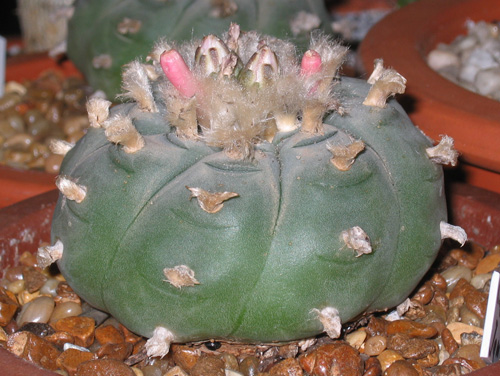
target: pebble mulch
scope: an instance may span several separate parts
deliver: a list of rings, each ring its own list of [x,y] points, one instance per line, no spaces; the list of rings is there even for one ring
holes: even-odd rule
[[[53,71],[46,71],[38,79],[21,83],[12,80],[6,84],[4,96],[0,97],[0,164],[20,169],[33,169],[40,170],[50,173],[58,173],[63,156],[52,153],[49,148],[51,141],[56,139],[74,143],[83,136],[85,130],[89,125],[86,108],[86,101],[93,93],[89,86],[85,84],[83,80],[76,78],[65,78]]]
[[[119,375],[142,376],[328,376],[332,375],[353,376],[418,376],[437,375],[441,376],[462,375],[486,366],[479,354],[491,274],[500,262],[500,245],[487,250],[474,243],[469,243],[462,249],[444,247],[434,266],[412,296],[392,312],[367,316],[357,323],[346,326],[343,336],[336,341],[324,336],[304,341],[282,345],[246,345],[214,341],[210,342],[172,345],[170,353],[162,359],[147,357],[144,346],[145,339],[132,333],[110,316],[90,307],[75,294],[60,274],[38,268],[35,257],[29,253],[22,254],[19,265],[8,269],[0,283],[0,345],[17,355],[61,375],[80,376]]]
[[[500,36],[499,23],[490,23],[482,21],[478,22],[469,21],[467,24],[468,31],[467,35],[458,36],[451,44],[440,44],[428,54],[427,61],[429,66],[448,79],[461,86],[467,89],[496,100],[500,100]]]

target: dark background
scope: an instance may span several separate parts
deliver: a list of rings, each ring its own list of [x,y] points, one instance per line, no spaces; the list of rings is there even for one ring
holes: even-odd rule
[[[18,20],[16,13],[16,6],[17,8],[16,0],[1,0],[0,13],[0,35],[5,36],[20,36],[20,28]]]

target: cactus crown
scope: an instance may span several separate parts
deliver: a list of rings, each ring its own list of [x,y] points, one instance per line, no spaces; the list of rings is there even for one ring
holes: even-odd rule
[[[201,40],[176,46],[162,40],[157,43],[148,57],[150,64],[141,63],[137,60],[126,66],[123,75],[123,97],[134,99],[144,109],[154,112],[158,111],[152,91],[158,90],[166,107],[170,124],[175,127],[178,136],[185,139],[201,139],[209,145],[223,148],[230,157],[245,158],[252,155],[253,145],[264,140],[272,141],[277,131],[290,131],[300,126],[303,132],[322,133],[322,120],[326,112],[337,109],[338,105],[331,94],[337,73],[347,53],[347,48],[329,37],[318,33],[312,36],[310,48],[299,61],[293,44],[270,36],[263,36],[255,32],[240,32],[239,25],[231,24],[229,31],[220,39],[214,35],[208,35]],[[156,84],[151,86],[151,77]]]

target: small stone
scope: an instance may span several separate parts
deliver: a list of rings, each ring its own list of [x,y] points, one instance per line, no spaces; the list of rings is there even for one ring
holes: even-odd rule
[[[224,362],[224,368],[227,370],[239,371],[239,365],[238,360],[235,355],[224,352],[220,356],[220,357]]]
[[[61,331],[66,332],[72,335],[75,339],[75,344],[79,346],[86,347],[90,346],[93,343],[94,339],[95,322],[92,318],[84,317],[67,317],[57,321],[53,325],[56,331]]]
[[[421,338],[429,338],[434,337],[437,333],[437,329],[431,326],[426,325],[415,321],[403,320],[398,320],[390,322],[387,326],[387,334],[390,335],[400,333],[408,334],[407,335],[412,338],[416,337]]]
[[[296,358],[288,358],[279,362],[272,367],[269,371],[269,376],[303,376],[303,371],[298,362]]]
[[[130,343],[122,342],[120,343],[106,343],[101,346],[96,352],[97,356],[102,359],[114,359],[122,361],[129,357],[131,354],[134,346]]]
[[[460,279],[457,283],[455,287],[450,294],[450,299],[452,299],[459,296],[463,296],[466,304],[468,308],[482,319],[484,319],[486,314],[487,302],[488,298],[488,294],[480,292],[472,286],[469,282],[464,279]]]
[[[80,364],[77,369],[75,376],[136,376],[133,370],[122,362],[112,359],[98,359],[96,360],[91,360]]]
[[[398,360],[394,362],[384,371],[384,376],[419,376],[418,372],[408,361],[404,360]]]
[[[384,371],[393,363],[398,360],[404,360],[404,359],[401,354],[393,350],[387,349],[377,356],[377,358],[380,362],[381,367],[383,372]]]
[[[369,357],[369,358],[365,360],[365,370],[363,376],[380,376],[382,375],[382,371],[381,367],[380,362],[376,357]]]
[[[82,313],[82,309],[80,304],[71,301],[67,301],[56,305],[52,314],[49,321],[51,323],[55,322],[63,318],[68,317],[77,316]]]
[[[364,342],[367,336],[367,334],[365,328],[360,328],[355,331],[350,333],[345,336],[346,341],[353,347],[356,349],[360,348]]]
[[[56,363],[58,367],[66,371],[70,376],[75,375],[78,367],[81,363],[92,360],[96,358],[95,354],[91,353],[92,352],[80,351],[75,349],[69,348],[71,349],[66,350],[60,354],[58,358],[56,359]]]
[[[367,355],[372,356],[376,356],[383,352],[386,349],[387,345],[387,338],[381,335],[377,335],[372,337],[368,338],[364,344],[364,353]]]
[[[475,270],[476,275],[489,273],[491,272],[496,268],[497,268],[500,263],[500,253],[496,253],[494,254],[490,254],[485,257],[481,260],[479,262]]]
[[[9,351],[22,358],[39,365],[44,368],[51,370],[55,370],[58,368],[56,360],[61,352],[49,342],[29,332],[17,332],[8,336],[7,344],[7,348]]]
[[[190,372],[190,376],[225,376],[224,366],[224,362],[220,358],[213,356],[201,356],[198,360]]]
[[[334,375],[353,376],[363,375],[363,362],[358,351],[344,342],[336,342],[323,345],[299,358],[300,364],[306,373],[315,376],[330,376]]]
[[[22,280],[18,280],[8,283],[7,287],[8,291],[12,292],[14,294],[18,294],[22,292],[25,288],[25,281],[21,279]]]
[[[460,279],[464,279],[469,282],[472,278],[472,271],[466,267],[461,265],[457,265],[449,268],[441,273],[445,279],[447,283],[448,289],[447,287],[447,292],[451,292]]]
[[[47,277],[39,271],[33,268],[29,268],[22,274],[24,275],[25,287],[28,292],[32,293],[39,290],[45,283],[47,279]]]
[[[40,289],[40,293],[43,295],[47,295],[56,296],[57,294],[56,290],[59,283],[58,279],[53,278],[49,278]]]
[[[188,376],[188,375],[181,367],[177,366],[175,366],[167,372],[164,376]]]
[[[449,354],[453,354],[459,347],[457,341],[454,339],[452,334],[449,328],[445,328],[441,333],[441,338],[444,347]]]
[[[398,333],[390,336],[387,345],[388,349],[394,350],[399,352],[404,358],[409,359],[421,359],[428,356],[429,354],[438,353],[438,347],[435,341],[419,338],[412,338],[405,334]]]
[[[19,306],[15,298],[11,293],[4,289],[0,287],[0,326],[6,326],[10,322],[17,310]]]
[[[452,357],[463,358],[473,361],[477,363],[482,367],[486,365],[480,356],[480,350],[481,346],[478,344],[467,344],[469,345],[464,345],[460,347],[459,348],[455,354],[454,353]]]
[[[454,322],[449,324],[448,323],[447,327],[450,331],[453,337],[458,344],[461,344],[461,334],[464,333],[470,333],[475,332],[481,335],[483,335],[483,330],[482,328],[469,325],[459,322]]]
[[[49,335],[45,337],[46,340],[58,347],[61,348],[66,344],[74,344],[75,342],[75,338],[70,334],[66,332],[56,332],[54,333]]]
[[[173,344],[170,349],[174,362],[183,368],[184,370],[189,371],[192,369],[200,357],[202,352],[198,349],[184,345]]]
[[[18,331],[23,331],[30,332],[38,336],[39,337],[46,337],[55,333],[55,331],[49,324],[45,323],[27,322],[29,323],[27,323],[20,327]]]
[[[389,322],[386,320],[373,316],[370,320],[367,327],[366,326],[366,331],[369,336],[382,335],[386,335],[387,333],[387,326]]]
[[[95,339],[100,343],[104,345],[108,343],[115,344],[126,342],[124,336],[117,328],[112,325],[99,326],[101,327],[96,328],[95,333]]]
[[[259,368],[259,359],[254,356],[248,356],[241,361],[240,366],[240,372],[245,376],[253,376],[257,375]]]
[[[18,325],[21,326],[26,323],[29,322],[47,323],[48,322],[53,311],[55,303],[52,297],[42,296],[37,298],[24,305],[16,320]]]

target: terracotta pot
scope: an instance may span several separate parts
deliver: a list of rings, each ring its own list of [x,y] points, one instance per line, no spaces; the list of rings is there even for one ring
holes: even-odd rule
[[[500,102],[479,95],[460,87],[436,73],[426,64],[426,55],[439,43],[450,43],[459,35],[468,33],[465,26],[466,20],[481,21],[491,21],[500,19],[500,8],[497,0],[420,0],[387,15],[371,29],[361,44],[359,51],[366,72],[371,73],[374,59],[383,58],[386,66],[393,67],[408,80],[406,94],[400,99],[414,123],[430,137],[438,141],[442,135],[446,134],[454,138],[456,147],[461,153],[461,157],[464,162],[461,168],[467,182],[500,193]]]
[[[55,175],[39,171],[29,170],[20,170],[4,166],[0,166],[0,208],[10,205],[14,203],[42,193],[46,192],[55,188]],[[67,77],[82,77],[81,74],[69,60],[58,61],[51,58],[45,53],[37,53],[35,54],[25,54],[14,57],[10,57],[7,61],[6,72],[6,82],[11,81],[22,82],[26,80],[33,80],[39,77],[41,73],[48,70],[52,70],[60,73]]]
[[[50,240],[50,224],[58,194],[57,190],[45,193],[0,210],[0,270],[4,271],[8,267],[16,264],[21,253],[25,251],[35,252],[41,242]],[[448,185],[448,193],[450,222],[462,226],[467,232],[470,238],[488,248],[500,243],[500,195],[492,192],[467,185],[454,183]],[[4,374],[12,376],[55,376],[55,373],[43,370],[0,347],[0,368]],[[500,362],[493,364],[470,374],[474,376],[491,376],[500,374]]]

